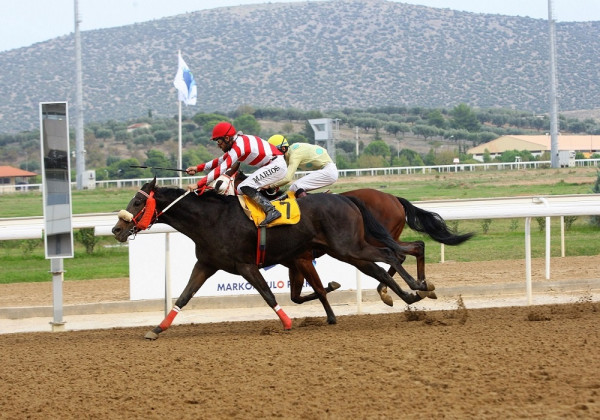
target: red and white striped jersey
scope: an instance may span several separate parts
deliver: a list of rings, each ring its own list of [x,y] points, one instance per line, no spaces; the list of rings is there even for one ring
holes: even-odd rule
[[[262,138],[250,135],[237,135],[233,144],[230,150],[222,156],[211,161],[197,165],[198,172],[206,170],[211,170],[207,175],[198,181],[198,187],[201,187],[215,180],[229,169],[235,162],[240,161],[252,166],[261,167],[269,163],[276,156],[282,155],[282,152]]]

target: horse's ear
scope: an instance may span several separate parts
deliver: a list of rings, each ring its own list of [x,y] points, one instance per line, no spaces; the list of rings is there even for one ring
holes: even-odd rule
[[[143,185],[141,189],[146,192],[148,193],[154,189],[156,185],[156,175],[153,180],[150,182]]]

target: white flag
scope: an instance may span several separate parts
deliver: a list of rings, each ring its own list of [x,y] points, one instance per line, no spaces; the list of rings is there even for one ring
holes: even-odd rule
[[[178,91],[178,99],[188,105],[195,105],[197,100],[197,87],[193,76],[190,70],[179,52],[178,63],[178,69],[174,81],[173,80],[174,85]]]

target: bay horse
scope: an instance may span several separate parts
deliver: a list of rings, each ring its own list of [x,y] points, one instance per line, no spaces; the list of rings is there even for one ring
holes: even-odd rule
[[[422,209],[414,205],[408,200],[378,190],[365,188],[339,193],[343,195],[360,199],[374,216],[398,243],[406,254],[416,257],[417,265],[417,278],[420,282],[425,281],[425,245],[423,241],[405,242],[400,240],[400,236],[406,224],[414,231],[425,234],[439,243],[452,246],[460,245],[473,237],[473,233],[458,234],[451,231],[444,220],[439,214]],[[380,283],[377,288],[381,298],[389,306],[393,305],[392,299],[387,293],[386,286]],[[391,265],[387,273],[392,276],[398,271]],[[397,272],[404,278],[407,273]]]
[[[159,334],[169,328],[176,316],[206,281],[219,270],[243,276],[258,292],[279,317],[285,330],[291,329],[292,322],[278,304],[273,294],[259,270],[256,260],[258,230],[252,221],[248,219],[238,202],[237,197],[220,195],[211,190],[204,190],[199,194],[190,194],[179,188],[157,187],[155,177],[151,182],[144,184],[128,204],[126,209],[119,212],[119,219],[111,231],[116,239],[123,243],[130,237],[158,222],[165,223],[193,240],[196,247],[196,262],[186,286],[169,313],[160,324],[146,334],[146,339],[157,339]],[[297,224],[267,228],[265,266],[282,264],[293,270],[298,270],[297,256],[315,250],[350,264],[389,287],[409,305],[428,296],[435,287],[427,282],[409,284],[416,293],[404,292],[387,272],[375,263],[382,262],[401,270],[402,250],[358,199],[331,194],[320,194],[306,197],[298,201],[302,217]],[[385,246],[379,247],[366,242],[367,237]]]

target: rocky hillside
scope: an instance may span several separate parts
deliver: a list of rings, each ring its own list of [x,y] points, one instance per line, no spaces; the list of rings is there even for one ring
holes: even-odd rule
[[[503,107],[542,113],[548,111],[548,24],[545,20],[461,12],[379,0],[336,0],[217,8],[122,27],[82,32],[85,121],[121,120],[149,114],[171,116],[177,113],[176,93],[172,83],[177,64],[177,51],[181,50],[197,81],[199,96],[198,104],[185,111],[191,114],[201,111],[230,111],[243,104],[288,108],[332,110],[347,107],[367,108],[371,106],[394,105],[433,107],[451,107],[463,102],[473,107]],[[14,132],[38,127],[38,102],[46,101],[74,100],[74,39],[72,35],[0,53],[0,132]],[[600,22],[557,24],[559,99],[561,111],[600,108],[600,65]]]

